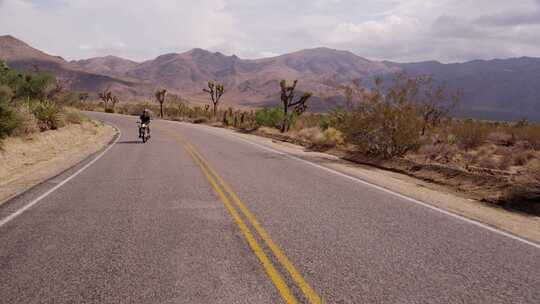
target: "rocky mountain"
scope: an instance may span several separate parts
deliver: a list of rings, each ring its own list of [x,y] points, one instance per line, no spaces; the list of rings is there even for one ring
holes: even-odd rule
[[[105,88],[109,88],[125,96],[136,96],[142,92],[149,92],[151,90],[147,83],[142,82],[138,80],[132,80],[125,77],[115,77],[102,73],[96,72],[94,68],[89,68],[68,62],[61,57],[50,55],[38,50],[19,40],[11,36],[0,36],[0,60],[5,60],[13,68],[21,71],[32,72],[36,70],[53,74],[58,78],[64,81],[68,86],[72,90],[89,92],[94,93]]]
[[[423,62],[403,64],[398,65],[412,75],[428,74],[433,76],[437,81],[446,83],[448,88],[455,90],[459,89],[463,91],[462,110],[467,114],[482,117],[500,119],[518,119],[523,116],[540,121],[540,58],[522,57],[518,58],[486,60],[477,60],[463,63],[443,64],[436,62]]]
[[[498,119],[517,119],[523,117],[540,120],[540,58],[518,58],[487,60],[478,60],[462,63],[445,64],[434,61],[411,63],[379,62],[366,59],[349,52],[324,48],[309,49],[274,57],[252,60],[242,59],[234,55],[230,56],[197,48],[181,54],[174,53],[162,55],[154,59],[139,63],[114,56],[109,56],[68,62],[61,58],[44,53],[11,36],[0,36],[0,59],[7,60],[11,67],[23,70],[39,69],[53,73],[67,81],[72,89],[94,93],[109,87],[125,99],[131,100],[149,97],[156,88],[163,87],[193,102],[206,102],[207,98],[202,90],[208,80],[217,80],[225,84],[227,92],[224,96],[224,103],[249,106],[273,105],[278,102],[279,80],[284,79],[290,80],[299,79],[299,91],[311,91],[316,94],[311,103],[311,110],[322,111],[335,107],[337,100],[320,98],[341,94],[341,86],[356,78],[367,79],[379,75],[389,79],[394,72],[404,71],[412,75],[432,75],[436,82],[445,83],[450,90],[460,89],[464,93],[459,114]]]
[[[138,65],[138,63],[133,61],[114,56],[107,56],[103,57],[99,57],[82,60],[72,61],[69,63],[73,66],[75,66],[82,70],[93,73],[106,75],[124,77],[126,72]]]

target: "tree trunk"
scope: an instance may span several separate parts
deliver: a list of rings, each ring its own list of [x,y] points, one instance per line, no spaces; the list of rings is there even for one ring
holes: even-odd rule
[[[283,122],[281,128],[281,133],[284,133],[288,131],[288,107],[286,103],[284,103],[284,115]]]
[[[160,103],[160,117],[163,118],[163,103]]]

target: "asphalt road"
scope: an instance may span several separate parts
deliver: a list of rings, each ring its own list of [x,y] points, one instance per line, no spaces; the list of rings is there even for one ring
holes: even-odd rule
[[[257,146],[207,127],[154,120],[152,127],[152,138],[148,144],[137,143],[136,118],[96,113],[96,117],[116,125],[122,133],[117,142],[96,161],[17,216],[4,220],[82,168],[85,162],[0,207],[0,303],[287,303],[536,303],[540,303],[540,248],[412,202],[403,198]]]

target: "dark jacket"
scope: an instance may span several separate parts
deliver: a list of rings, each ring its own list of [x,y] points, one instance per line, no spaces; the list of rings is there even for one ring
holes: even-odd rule
[[[149,115],[147,115],[141,114],[140,117],[140,119],[143,124],[147,124],[150,123],[150,119],[151,120]]]

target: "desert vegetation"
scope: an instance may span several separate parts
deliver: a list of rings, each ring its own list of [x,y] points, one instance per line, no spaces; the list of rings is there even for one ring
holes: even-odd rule
[[[107,89],[102,92],[98,93],[99,98],[103,101],[104,105],[105,112],[109,113],[113,113],[115,112],[115,108],[118,102],[119,102],[119,98],[115,95],[114,95],[110,89]]]
[[[56,80],[53,76],[36,71],[32,73],[20,73],[8,67],[6,63],[0,61],[0,139],[10,136],[28,136],[36,132],[59,129],[67,124],[79,124],[85,119],[83,115],[69,106],[80,100],[78,94],[71,92],[65,91],[62,83]]]
[[[163,112],[163,105],[166,99],[167,90],[165,89],[157,89],[155,93],[155,97],[160,106],[160,116],[162,119],[164,115]]]
[[[448,184],[465,192],[479,194],[475,197],[517,210],[539,213],[540,181],[540,125],[523,120],[515,123],[452,118],[451,113],[459,104],[461,92],[449,92],[442,86],[436,86],[430,77],[411,77],[399,73],[392,81],[374,80],[370,89],[357,80],[342,88],[343,105],[328,113],[321,114],[308,112],[311,93],[307,91],[296,97],[297,79],[289,85],[284,79],[276,90],[281,102],[278,106],[251,110],[218,107],[223,90],[210,81],[208,92],[213,97],[211,104],[195,105],[173,95],[164,103],[141,102],[120,104],[115,110],[119,113],[138,115],[145,107],[156,113],[163,111],[163,117],[167,119],[209,124],[214,126],[229,127],[303,145],[311,149],[333,153],[349,160],[370,164],[395,170],[439,183]],[[106,109],[104,103],[86,102],[77,103],[83,108],[94,110]]]
[[[292,85],[287,84],[286,80],[282,80],[280,83],[280,87],[281,91],[280,98],[283,105],[283,120],[281,124],[281,133],[287,132],[290,128],[292,121],[292,116],[299,116],[307,110],[307,101],[313,94],[309,92],[305,92],[298,100],[294,101],[295,94],[295,90],[298,80],[294,80]],[[290,108],[293,108],[293,113],[288,112]]]
[[[213,113],[213,117],[216,118],[219,103],[221,98],[225,92],[224,85],[216,82],[214,81],[208,81],[207,88],[204,88],[203,91],[209,94],[212,104]]]

